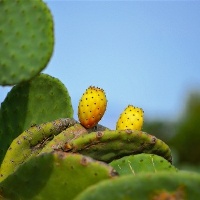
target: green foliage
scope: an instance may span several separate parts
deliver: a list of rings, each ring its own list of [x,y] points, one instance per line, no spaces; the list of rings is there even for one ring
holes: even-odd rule
[[[161,171],[176,172],[177,170],[174,166],[162,157],[154,154],[147,154],[141,153],[143,154],[132,155],[124,157],[121,158],[113,161],[109,164],[120,174],[118,175],[126,175],[130,174],[135,175],[142,172],[143,173],[149,172],[156,173]]]
[[[153,136],[141,131],[123,130],[125,131],[111,131],[108,130],[99,132],[101,131],[91,133],[87,135],[84,135],[72,140],[66,144],[65,151],[77,152],[105,162],[110,162],[114,159],[122,157],[128,155],[142,153],[149,153],[156,154],[162,156],[170,162],[172,161],[171,153],[170,149],[167,144]]]
[[[162,119],[164,120],[160,120],[159,119],[151,121],[146,119],[143,127],[143,131],[144,130],[149,133],[154,135],[155,136],[159,138],[165,142],[168,143],[173,136],[174,136],[176,129],[176,123],[174,122],[169,121]]]
[[[182,163],[200,164],[200,156],[199,151],[200,153],[200,146],[199,144],[200,138],[200,94],[198,93],[194,93],[192,94],[191,94],[187,102],[185,110],[183,117],[180,121],[179,125],[177,128],[177,133],[174,138],[170,141],[171,145],[177,150],[179,158],[179,162]]]
[[[106,180],[98,183],[88,188],[79,195],[75,200],[103,200],[105,199],[114,200],[118,199],[119,200],[125,199],[130,200],[167,200],[165,199],[182,200],[186,199],[195,200],[200,199],[200,189],[199,191],[200,183],[200,175],[196,173],[179,172],[177,173],[160,172],[155,174],[142,173],[135,176],[129,175],[124,176],[111,180]]]
[[[13,85],[25,81],[29,80],[33,77],[37,75],[41,70],[45,68],[52,54],[53,50],[54,43],[53,20],[50,12],[45,3],[40,0],[0,0],[0,56],[1,57],[0,64],[0,85]]]
[[[87,187],[105,179],[109,179],[116,175],[112,168],[104,163],[99,162],[92,159],[88,157],[77,154],[70,154],[56,151],[58,152],[45,154],[39,155],[41,156],[34,157],[19,167],[17,171],[16,171],[6,179],[0,183],[0,187],[1,195],[8,199],[19,200],[25,200],[30,199],[34,200],[38,199],[45,200],[49,199],[70,200],[72,199]]]
[[[73,109],[71,103],[71,99],[65,86],[57,79],[45,74],[41,74],[30,81],[18,84],[11,89],[4,101],[1,105],[0,116],[0,141],[2,141],[0,147],[0,163],[4,156],[6,151],[10,145],[13,139],[15,138],[25,130],[35,124],[39,124],[55,120],[59,118],[71,118],[73,115]]]

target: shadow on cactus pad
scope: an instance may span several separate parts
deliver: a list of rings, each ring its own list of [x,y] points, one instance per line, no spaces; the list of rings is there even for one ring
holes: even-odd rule
[[[53,153],[46,153],[39,156],[33,158],[29,160],[19,167],[14,173],[7,177],[4,181],[0,183],[0,195],[7,199],[23,200],[32,199],[49,199],[70,200],[72,199],[89,186],[95,184],[100,181],[111,178],[117,175],[113,168],[104,163],[97,161],[85,156],[78,154],[72,154],[57,151]]]
[[[59,118],[71,118],[73,115],[73,110],[70,97],[67,89],[62,82],[55,78],[45,74],[41,74],[28,82],[18,84],[11,89],[4,101],[1,105],[0,116],[0,139],[1,143],[0,152],[0,162],[1,162],[8,148],[13,140],[14,139],[25,130],[36,124],[39,124],[47,122],[52,121]]]
[[[123,199],[132,200],[191,200],[195,200],[200,199],[200,175],[197,173],[179,172],[175,173],[163,172],[157,173],[142,173],[135,176],[130,175],[122,176],[112,180],[106,180],[91,186],[81,193],[75,200],[103,200],[107,199],[112,200],[125,200]]]

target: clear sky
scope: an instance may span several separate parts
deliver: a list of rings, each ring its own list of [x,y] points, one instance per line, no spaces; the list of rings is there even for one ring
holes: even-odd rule
[[[100,87],[105,90],[108,100],[108,105],[106,113],[100,123],[111,128],[115,128],[115,124],[120,114],[129,103],[144,109],[146,118],[175,119],[180,113],[185,102],[187,93],[192,89],[196,89],[200,90],[200,1],[67,1],[45,0],[51,11],[54,18],[55,26],[55,46],[53,56],[47,67],[43,72],[60,79],[66,86],[71,96],[74,109],[74,117],[77,118],[77,112],[78,102],[82,94],[88,86],[92,85]],[[9,87],[0,87],[0,103],[5,97]]]

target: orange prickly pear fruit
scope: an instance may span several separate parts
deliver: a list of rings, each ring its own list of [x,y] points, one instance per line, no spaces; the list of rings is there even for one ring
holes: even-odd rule
[[[123,130],[127,129],[136,130],[140,130],[142,129],[143,121],[143,113],[144,113],[142,109],[137,107],[131,106],[133,105],[128,105],[125,109],[121,114],[116,124],[116,130]]]
[[[106,110],[107,102],[106,96],[104,90],[100,88],[92,86],[90,86],[85,92],[82,96],[79,102],[78,111],[78,117],[81,124],[86,128],[91,128],[95,126],[100,121],[104,114]]]

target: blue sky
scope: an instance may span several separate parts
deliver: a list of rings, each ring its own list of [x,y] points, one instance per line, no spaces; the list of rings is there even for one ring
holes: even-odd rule
[[[182,111],[188,92],[193,89],[200,90],[200,2],[196,1],[82,1],[55,1],[45,0],[51,11],[54,18],[55,26],[55,46],[53,55],[47,67],[43,72],[60,79],[68,89],[71,96],[74,109],[74,117],[77,118],[77,112],[78,102],[82,94],[88,86],[92,85],[100,87],[105,90],[108,100],[108,105],[106,113],[100,123],[111,128],[115,128],[115,124],[120,114],[129,103],[144,109],[146,119],[169,119],[174,120],[179,116]],[[0,102],[2,102],[10,88],[8,87],[0,87]]]

